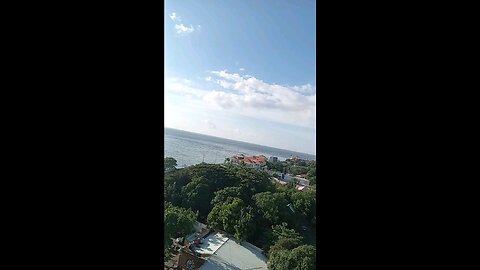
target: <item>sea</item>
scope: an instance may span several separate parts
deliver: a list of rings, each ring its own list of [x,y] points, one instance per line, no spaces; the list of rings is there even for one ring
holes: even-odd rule
[[[314,155],[276,148],[254,144],[201,134],[169,128],[164,128],[165,141],[164,142],[164,157],[172,157],[177,160],[177,166],[179,168],[198,164],[202,162],[219,164],[224,162],[226,157],[228,158],[236,154],[241,153],[248,155],[265,155],[267,159],[271,156],[277,157],[281,161],[294,156],[307,160],[316,160],[316,156]]]

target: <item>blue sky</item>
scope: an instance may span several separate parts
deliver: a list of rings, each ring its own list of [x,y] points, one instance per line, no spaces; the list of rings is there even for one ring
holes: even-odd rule
[[[165,126],[200,133],[307,153],[315,154],[316,110],[315,45],[315,2],[303,0],[293,1],[264,1],[260,0],[226,1],[180,1],[165,1]]]

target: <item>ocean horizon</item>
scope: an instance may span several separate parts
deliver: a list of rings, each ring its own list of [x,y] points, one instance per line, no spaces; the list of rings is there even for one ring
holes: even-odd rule
[[[304,153],[283,149],[256,144],[239,141],[218,137],[187,131],[164,127],[164,133],[165,137],[164,146],[164,157],[174,157],[177,161],[177,167],[191,166],[202,162],[219,164],[224,162],[225,158],[228,158],[238,153],[242,153],[248,155],[265,155],[267,159],[271,156],[275,156],[280,160],[284,160],[291,157],[296,156],[303,159],[310,160],[316,160],[316,155]]]

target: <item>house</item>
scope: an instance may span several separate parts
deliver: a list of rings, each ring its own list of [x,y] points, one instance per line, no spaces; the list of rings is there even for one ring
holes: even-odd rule
[[[206,262],[203,258],[195,256],[194,254],[186,249],[182,249],[179,254],[178,265],[176,269],[187,270],[199,269]]]
[[[297,156],[291,156],[291,157],[286,159],[286,161],[287,161],[302,160]]]
[[[230,160],[231,163],[236,164],[241,164],[242,162],[247,165],[245,166],[251,167],[256,169],[260,169],[266,165],[266,158],[264,155],[254,156],[247,156],[243,154],[237,154],[239,155],[232,156]]]
[[[288,174],[282,174],[282,179],[288,182],[292,181],[294,178],[292,175]]]
[[[301,177],[300,176],[296,176],[295,178],[297,181],[299,185],[305,186],[309,186],[309,180]]]
[[[267,269],[267,259],[263,254],[261,249],[247,242],[240,243],[232,237],[220,232],[218,232],[208,237],[205,246],[204,251],[210,255],[202,266],[197,269],[202,270],[236,269]]]
[[[271,156],[270,155],[269,162],[273,162],[271,163],[276,162],[278,161],[278,157]]]
[[[177,269],[188,270],[209,270],[232,269],[267,269],[267,259],[263,254],[262,250],[255,246],[247,242],[239,243],[236,239],[224,232],[218,231],[205,237],[200,245],[189,245],[180,250]]]
[[[206,270],[229,269],[267,269],[267,259],[263,254],[262,250],[255,246],[247,242],[240,243],[233,237],[227,233],[222,231],[215,231],[211,233],[209,228],[204,224],[197,222],[194,226],[194,233],[184,238],[185,240],[180,249],[178,257],[178,262],[176,263],[177,269],[186,270]]]

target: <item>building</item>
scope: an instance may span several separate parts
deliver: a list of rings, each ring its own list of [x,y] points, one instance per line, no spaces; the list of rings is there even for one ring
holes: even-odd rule
[[[246,166],[251,167],[256,169],[260,169],[266,165],[266,158],[264,155],[254,156],[247,156],[243,154],[237,154],[239,155],[232,156],[230,160],[231,163],[235,164],[239,164],[244,163]]]
[[[269,159],[270,160],[268,161],[273,163],[274,162],[278,162],[278,157],[271,156]]]
[[[185,241],[179,252],[178,261],[175,265],[176,269],[187,270],[208,270],[231,269],[267,269],[267,259],[263,254],[261,249],[247,242],[240,243],[234,238],[225,232],[219,231],[211,232],[204,224],[198,223],[194,226],[196,231],[189,236],[185,237]]]
[[[236,269],[267,269],[267,258],[262,254],[262,250],[255,246],[247,242],[239,243],[232,237],[230,237],[223,233],[218,232],[215,234],[211,235],[207,242],[206,242],[204,250],[210,254],[210,255],[202,266],[197,269],[202,270]]]
[[[286,174],[282,173],[282,179],[288,182],[292,181],[293,179],[294,181],[294,177],[289,174]]]
[[[291,156],[291,157],[286,159],[286,161],[287,161],[302,160],[297,156]]]
[[[304,186],[309,186],[309,180],[301,177],[300,176],[296,176],[295,179],[296,179],[298,184]]]
[[[187,270],[199,269],[205,262],[205,260],[200,257],[195,256],[193,253],[185,249],[181,249],[179,254],[178,265],[176,269]]]

